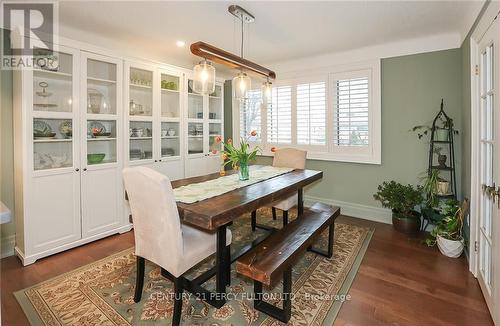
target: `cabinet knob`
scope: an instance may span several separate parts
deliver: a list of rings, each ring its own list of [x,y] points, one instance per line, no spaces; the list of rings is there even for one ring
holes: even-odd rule
[[[83,168],[83,171],[87,171],[87,168]]]
[[[154,162],[158,162],[158,160],[154,160]]]
[[[159,158],[159,162],[162,162],[161,158],[160,160]]]
[[[77,172],[81,169],[78,168],[76,168],[75,171]]]

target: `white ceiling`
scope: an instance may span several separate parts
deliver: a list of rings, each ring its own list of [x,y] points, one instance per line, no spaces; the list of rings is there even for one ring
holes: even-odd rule
[[[135,55],[190,68],[198,59],[190,54],[189,44],[201,40],[229,51],[239,53],[240,25],[227,11],[229,4],[240,4],[257,18],[248,28],[245,57],[260,63],[278,62],[326,53],[338,52],[404,40],[444,34],[452,34],[463,40],[485,1],[357,1],[323,2],[302,1],[294,2],[230,2],[216,1],[194,2],[142,1],[62,1],[59,6],[60,32],[62,36],[105,47],[119,49]],[[178,40],[186,41],[185,48],[179,48],[174,44]]]

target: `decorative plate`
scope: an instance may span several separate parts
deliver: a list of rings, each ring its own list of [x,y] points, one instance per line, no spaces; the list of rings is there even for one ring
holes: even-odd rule
[[[53,132],[53,131],[51,127],[48,123],[43,120],[38,119],[34,119],[33,124],[33,133],[38,135],[42,134],[49,134]]]
[[[102,132],[107,132],[107,130],[105,126],[101,122],[97,121],[92,121],[88,123],[88,134],[92,135],[92,129],[96,128],[97,129],[102,129]]]

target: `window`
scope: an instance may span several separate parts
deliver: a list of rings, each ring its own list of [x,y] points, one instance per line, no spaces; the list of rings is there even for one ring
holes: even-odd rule
[[[362,78],[344,79],[336,80],[334,85],[335,89],[335,130],[334,137],[335,145],[340,146],[368,146],[369,142],[368,131],[369,133],[369,102],[368,77],[360,77]]]
[[[303,84],[298,84],[296,90],[297,124],[297,144],[304,145],[326,145],[326,82],[317,82],[317,83]]]
[[[262,96],[260,90],[251,90],[247,92],[247,99],[242,103],[242,107],[240,110],[240,137],[245,138],[249,135],[252,130],[257,130],[257,137],[251,139],[260,142],[261,138],[261,118]]]
[[[292,141],[292,86],[279,86],[272,89],[272,101],[271,105],[268,105],[267,112],[267,139],[268,143],[283,144],[290,144]]]
[[[380,60],[335,67],[318,69],[313,71],[295,72],[284,76],[288,78],[276,80],[272,92],[272,99],[267,103],[263,103],[260,90],[250,91],[246,102],[240,106],[241,112],[233,117],[241,119],[233,124],[240,130],[235,130],[235,135],[246,135],[252,130],[257,130],[260,137],[257,143],[263,150],[263,155],[271,155],[271,147],[294,147],[307,150],[309,159],[376,164],[381,164],[381,127]]]

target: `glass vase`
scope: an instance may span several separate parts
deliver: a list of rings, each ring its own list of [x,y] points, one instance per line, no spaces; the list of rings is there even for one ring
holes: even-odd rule
[[[244,181],[249,179],[249,167],[247,163],[244,163],[240,162],[239,167],[239,180]]]

